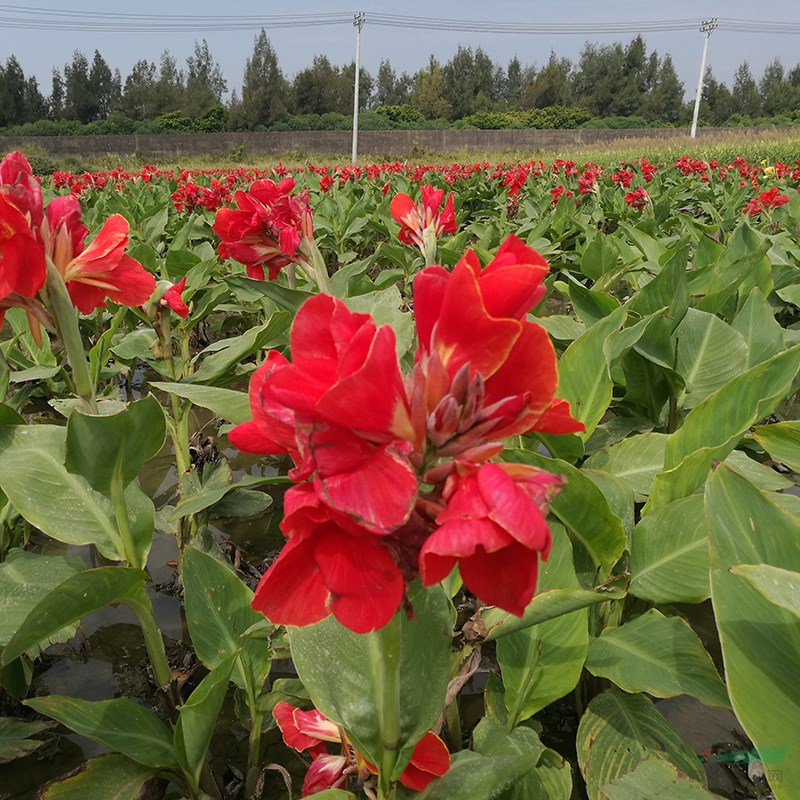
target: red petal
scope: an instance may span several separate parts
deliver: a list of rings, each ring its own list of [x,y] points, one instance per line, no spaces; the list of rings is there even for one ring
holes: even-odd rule
[[[284,701],[279,701],[273,709],[273,715],[281,731],[285,743],[299,752],[307,751],[321,754],[327,752],[321,738],[301,730],[295,715],[301,710]],[[317,711],[308,713],[316,713],[326,718]],[[329,741],[340,741],[337,739]]]
[[[584,432],[585,428],[584,423],[572,417],[569,402],[560,398],[554,398],[551,404],[537,421],[532,429],[539,432],[556,434]]]
[[[416,214],[416,205],[409,195],[402,193],[398,193],[392,200],[390,204],[390,212],[394,220],[403,227],[407,225],[406,220],[412,215]]]
[[[330,609],[342,625],[357,633],[365,633],[384,626],[390,619],[401,603],[404,589],[403,575],[388,552],[380,543],[379,539],[370,534],[359,537],[352,536],[342,531],[326,531],[324,536],[319,537],[314,554],[324,581],[331,594]]]
[[[306,797],[330,788],[339,780],[347,765],[347,757],[340,755],[322,755],[315,759],[307,771],[302,788],[302,797]]]
[[[398,779],[407,787],[417,791],[422,791],[434,778],[443,776],[448,770],[450,766],[450,754],[444,742],[432,732],[428,732],[416,746],[413,752],[409,765]]]
[[[422,351],[429,352],[431,348],[430,341],[434,326],[439,317],[450,275],[445,269],[439,266],[431,266],[419,272],[414,280],[414,312],[419,342]]]
[[[485,603],[499,607],[517,616],[521,616],[534,595],[538,576],[538,557],[536,553],[517,543],[491,554],[478,550],[474,556],[458,560],[461,576],[467,588]],[[498,576],[502,576],[502,580],[498,580]]]

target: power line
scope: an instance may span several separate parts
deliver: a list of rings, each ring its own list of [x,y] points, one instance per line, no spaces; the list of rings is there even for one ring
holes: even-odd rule
[[[70,31],[134,33],[236,31],[352,24],[353,15],[350,11],[322,14],[236,15],[194,15],[125,13],[115,13],[0,4],[0,25],[8,28]],[[510,22],[367,13],[363,16],[365,24],[381,27],[490,34],[536,36],[634,34],[698,30],[703,21],[698,18],[665,20],[598,22],[571,20],[567,22]],[[718,30],[754,34],[800,34],[800,24],[781,21],[749,20],[719,18]]]

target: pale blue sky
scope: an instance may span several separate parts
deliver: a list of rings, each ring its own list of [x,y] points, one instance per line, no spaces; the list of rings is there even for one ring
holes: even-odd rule
[[[146,58],[157,62],[161,51],[169,49],[183,67],[197,40],[205,38],[216,61],[221,65],[230,89],[240,88],[245,63],[258,30],[156,33],[95,32],[32,30],[9,27],[1,21],[13,16],[8,10],[14,7],[42,16],[36,9],[65,12],[94,12],[154,15],[226,15],[230,16],[366,12],[367,20],[362,35],[362,64],[374,75],[381,60],[387,57],[398,72],[422,69],[432,52],[445,63],[460,45],[483,48],[496,62],[505,65],[516,54],[524,64],[543,65],[552,50],[575,61],[586,40],[602,44],[631,39],[627,34],[601,35],[574,34],[554,36],[507,35],[419,30],[369,25],[370,13],[472,20],[527,23],[618,22],[653,21],[718,17],[800,24],[800,0],[764,0],[757,5],[748,0],[673,0],[665,3],[652,0],[505,0],[432,3],[410,0],[401,3],[378,0],[349,4],[336,0],[295,0],[290,4],[269,3],[264,0],[239,0],[223,3],[218,0],[138,0],[136,5],[118,0],[80,0],[59,5],[43,0],[23,4],[18,0],[16,6],[0,6],[0,62],[15,54],[27,75],[36,76],[44,93],[49,93],[51,68],[71,61],[74,50],[81,49],[90,59],[97,48],[112,68],[119,68],[124,79],[137,59]],[[800,62],[800,34],[750,34],[717,30],[710,38],[709,63],[716,77],[731,86],[734,69],[746,59],[757,79],[776,55],[788,69]],[[349,24],[330,26],[284,28],[267,30],[285,75],[290,78],[320,54],[326,54],[334,64],[343,64],[355,58],[355,29]],[[644,33],[649,52],[670,53],[688,95],[694,95],[704,39],[699,31]]]

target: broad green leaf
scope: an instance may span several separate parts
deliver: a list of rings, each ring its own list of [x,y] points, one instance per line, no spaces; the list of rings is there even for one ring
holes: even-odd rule
[[[665,447],[669,437],[665,434],[648,432],[626,438],[621,441],[595,453],[584,463],[583,467],[607,472],[626,482],[639,498],[647,496],[656,474],[663,469]]]
[[[264,620],[263,615],[250,608],[253,592],[232,570],[216,559],[194,548],[187,548],[183,558],[183,580],[185,592],[185,612],[191,638],[198,657],[206,667],[212,670],[232,655],[241,652],[233,668],[232,679],[241,689],[248,685],[256,693],[260,691],[270,666],[267,642],[250,637],[243,639],[242,634],[252,626]]]
[[[580,269],[581,273],[595,281],[616,267],[619,259],[619,253],[614,244],[613,238],[599,232],[596,237],[587,245],[581,256]]]
[[[536,322],[544,327],[552,338],[561,341],[572,341],[578,338],[586,332],[586,326],[570,316],[564,315],[550,315],[552,316],[538,317],[534,318]]]
[[[107,800],[144,800],[147,782],[158,774],[159,770],[138,763],[118,753],[107,753],[88,760],[78,772],[55,780],[45,785],[37,796],[39,800]]]
[[[39,713],[51,717],[73,731],[120,753],[145,766],[162,769],[173,769],[179,766],[172,743],[172,734],[167,726],[154,711],[126,697],[103,701],[88,701],[61,695],[50,695],[29,699],[23,702]]]
[[[148,601],[144,588],[144,572],[133,568],[117,567],[101,567],[94,569],[81,571],[62,581],[36,603],[3,650],[1,664],[7,664],[41,642],[50,639],[91,612],[110,604],[123,603],[136,605]]]
[[[594,483],[578,469],[560,460],[550,459],[528,451],[508,449],[503,452],[504,460],[530,464],[557,474],[564,474],[566,483],[551,504],[551,511],[566,527],[572,536],[582,544],[595,566],[599,568],[603,578],[607,577],[626,547],[626,538],[622,521],[610,511],[608,502]]]
[[[213,517],[231,518],[255,516],[263,513],[273,505],[273,498],[267,493],[255,490],[233,487],[221,500],[214,504],[211,512]]]
[[[473,731],[474,751],[482,755],[491,757],[511,755],[526,755],[535,765],[533,769],[497,796],[498,800],[529,800],[533,798],[540,800],[569,800],[572,793],[572,779],[570,766],[558,753],[545,747],[534,730],[520,725],[508,733],[486,716]]]
[[[0,428],[0,487],[20,514],[30,523],[58,541],[75,545],[94,544],[104,557],[114,560],[124,560],[124,551],[111,504],[107,498],[92,489],[83,477],[68,472],[64,464],[66,453],[66,429],[53,425],[11,426]]]
[[[592,590],[582,589],[551,589],[538,592],[526,608],[521,618],[494,606],[482,612],[482,622],[486,630],[485,641],[492,641],[513,632],[604,602],[623,599],[626,594],[625,589],[612,586]],[[546,571],[549,564],[543,563],[539,569]]]
[[[327,716],[342,725],[353,738],[357,746],[372,763],[378,763],[383,746],[378,710],[384,702],[384,675],[375,658],[381,651],[381,633],[354,634],[331,616],[320,622],[306,627],[289,629],[291,652],[299,676],[307,688],[315,706]],[[416,743],[435,723],[442,711],[449,677],[449,654],[452,637],[451,605],[441,588],[437,586],[425,589],[415,584],[409,596],[416,614],[412,621],[400,610],[400,657],[398,666],[400,678],[400,740],[397,764],[398,774],[407,764]]]
[[[756,426],[752,432],[753,437],[758,441],[775,461],[787,465],[795,472],[800,472],[800,421],[794,420],[772,424]]]
[[[291,289],[276,281],[258,280],[241,277],[229,277],[224,280],[241,300],[251,302],[266,296],[280,308],[294,315],[305,301],[314,296],[312,293],[295,289]]]
[[[126,411],[108,416],[91,416],[76,411],[71,414],[67,425],[66,444],[66,467],[69,472],[83,476],[94,490],[107,496],[111,495],[112,485],[117,481],[123,489],[136,478],[144,463],[156,455],[163,445],[166,433],[166,424],[163,409],[154,396],[150,395],[143,399],[130,403]]]
[[[611,295],[604,292],[591,290],[577,282],[570,282],[569,287],[569,296],[578,318],[588,327],[592,327],[600,321],[613,313],[619,306],[619,301]]]
[[[320,792],[315,792],[315,800],[358,800],[356,796],[350,792],[339,789],[327,789]]]
[[[410,348],[414,334],[414,326],[412,318],[409,313],[401,311],[403,300],[397,287],[392,285],[389,288],[359,296],[345,298],[344,301],[351,311],[370,314],[378,326],[389,324],[395,332],[398,356],[402,357]]]
[[[61,371],[61,366],[37,366],[26,369],[11,372],[9,378],[9,382],[13,384],[29,381],[42,381],[53,377]]]
[[[435,780],[421,793],[417,796],[415,800],[453,800],[462,798],[472,800],[499,800],[505,791],[519,783],[528,772],[534,768],[534,763],[528,754],[520,755],[495,755],[488,758],[471,751],[461,751],[452,758],[450,769],[443,777]]]
[[[683,379],[686,389],[681,403],[685,409],[694,408],[703,400],[745,369],[748,361],[748,348],[743,336],[714,315],[690,308],[674,332],[675,344],[675,369]]]
[[[711,659],[695,633],[685,621],[677,617],[666,617],[654,608],[636,619],[614,628],[607,629],[590,641],[586,667],[594,676],[607,678],[629,693],[643,692],[656,697],[672,697],[686,693],[711,706],[730,707],[727,691],[715,668]]]
[[[741,450],[733,450],[725,459],[723,463],[747,479],[762,491],[777,492],[789,489],[796,484],[791,476],[782,474],[771,467],[752,458],[745,452]]]
[[[783,330],[776,320],[773,312],[759,288],[753,288],[744,305],[733,321],[731,327],[742,335],[748,347],[748,360],[745,367],[749,368],[772,357],[784,347]]]
[[[111,347],[111,352],[124,361],[133,361],[137,359],[141,359],[146,360],[153,357],[153,348],[158,340],[156,332],[151,328],[144,328],[134,330],[123,337]]]
[[[586,431],[580,435],[584,440],[588,439],[611,403],[613,386],[604,352],[604,346],[608,337],[620,328],[626,318],[626,310],[619,308],[597,322],[569,346],[559,361],[559,380],[557,395],[569,401],[573,415],[586,425]]]
[[[576,739],[578,762],[586,784],[589,800],[607,800],[603,790],[605,786],[632,772],[646,759],[654,757],[663,758],[690,778],[705,786],[705,774],[699,759],[671,727],[649,699],[640,694],[629,695],[612,688],[593,698],[580,721]]]
[[[800,573],[764,564],[743,565],[730,568],[732,573],[745,579],[768,600],[800,617]]]
[[[702,496],[696,495],[671,502],[648,515],[636,526],[633,534],[629,568],[631,575],[630,592],[636,596],[654,603],[700,602],[710,596],[708,572],[708,544]]]
[[[656,476],[644,511],[648,513],[669,502],[692,493],[703,484],[714,460],[724,460],[752,424],[772,412],[789,393],[800,365],[800,344],[740,374],[707,398],[688,414],[681,428],[671,436],[666,446],[664,470]]]
[[[719,795],[709,791],[701,784],[689,778],[673,765],[661,758],[654,756],[644,759],[633,771],[602,787],[602,796],[608,800],[718,800]]]
[[[198,790],[200,777],[218,717],[228,689],[231,672],[236,656],[232,654],[211,670],[194,690],[188,700],[179,708],[180,712],[174,734],[174,743],[175,753],[185,774],[189,777],[193,787]]]
[[[0,425],[21,425],[25,424],[25,419],[16,411],[12,407],[2,403],[0,403]],[[5,392],[0,392],[0,396],[4,396]]]
[[[0,564],[0,647],[5,646],[20,628],[31,610],[60,583],[86,568],[81,558],[43,555],[15,549],[10,551],[4,562]],[[75,626],[71,625],[46,637],[33,646],[41,648],[58,641],[64,641],[74,634]]]
[[[728,689],[735,713],[754,744],[762,752],[787,747],[786,758],[781,764],[781,780],[771,787],[778,800],[790,800],[800,795],[800,737],[797,732],[800,715],[800,691],[797,680],[800,669],[800,625],[794,613],[775,604],[747,581],[732,573],[731,569],[743,564],[766,565],[800,573],[800,527],[797,520],[743,478],[721,464],[712,474],[706,486],[706,514],[709,531],[711,570],[711,596],[719,632]]]
[[[520,630],[497,639],[497,660],[501,668],[507,709],[515,724],[528,718],[575,688],[582,671],[588,647],[588,616],[585,608]],[[546,567],[540,575],[539,584],[542,590],[557,588],[580,589],[573,567],[571,545],[562,525],[552,525],[553,545]]]
[[[150,387],[190,400],[193,404],[209,410],[218,416],[234,424],[238,424],[251,420],[251,413],[248,394],[243,392],[224,388],[172,382],[150,382]]]
[[[184,383],[205,384],[228,381],[234,369],[240,362],[263,348],[288,331],[292,321],[291,315],[283,310],[273,314],[265,325],[253,328],[240,336],[216,343],[197,355],[196,361],[200,361],[200,366],[188,377],[184,379]]]
[[[14,719],[4,716],[0,716],[0,765],[28,755],[43,745],[46,741],[30,738],[48,729],[51,724],[44,722],[30,722]]]

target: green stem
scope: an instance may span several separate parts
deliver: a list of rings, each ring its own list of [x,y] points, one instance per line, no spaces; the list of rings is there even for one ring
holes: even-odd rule
[[[438,243],[435,228],[432,226],[427,226],[423,231],[423,244],[422,251],[425,261],[425,266],[430,266],[436,263],[437,251]]]
[[[94,386],[91,378],[89,366],[80,333],[77,316],[64,281],[58,270],[48,257],[46,282],[49,310],[53,317],[57,330],[65,349],[76,392],[83,401],[89,413],[95,414],[99,413],[95,398]]]
[[[118,466],[115,470],[111,483],[111,498],[117,525],[122,541],[124,555],[129,565],[137,569],[143,569],[144,565],[137,551],[130,526],[122,479],[121,470]]]
[[[309,276],[316,282],[319,292],[330,294],[332,290],[325,262],[318,248],[313,240],[306,238],[301,239],[300,251],[306,256],[307,261],[303,266],[304,270],[308,272]]]
[[[401,625],[400,612],[397,612],[384,627],[369,637],[369,657],[375,681],[376,695],[383,700],[378,707],[378,718],[382,748],[378,765],[379,769],[378,796],[379,800],[392,800],[395,795],[395,783],[392,778],[399,751],[400,741],[400,677]]]
[[[172,683],[172,675],[167,658],[163,639],[154,617],[151,602],[146,594],[141,602],[128,602],[137,615],[147,651],[159,689],[166,694]]]

